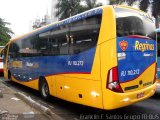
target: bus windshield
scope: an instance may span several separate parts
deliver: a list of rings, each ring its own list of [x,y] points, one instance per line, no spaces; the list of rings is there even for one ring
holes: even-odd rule
[[[150,16],[142,12],[139,12],[135,10],[126,9],[122,8],[115,8],[116,16],[116,23],[117,37],[127,36],[132,35],[136,35],[147,36],[154,32],[155,28],[154,21]]]

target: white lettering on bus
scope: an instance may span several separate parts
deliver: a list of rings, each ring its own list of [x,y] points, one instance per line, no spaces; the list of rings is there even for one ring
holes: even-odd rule
[[[71,65],[76,66],[83,66],[84,65],[84,61],[68,61],[68,65],[71,66]]]
[[[39,64],[37,63],[26,62],[26,66],[28,67],[37,68],[39,67]]]
[[[26,66],[31,67],[33,66],[33,63],[31,63],[27,62],[26,65]]]
[[[123,77],[128,76],[139,75],[140,74],[140,70],[139,69],[135,69],[135,70],[121,71],[121,76]]]

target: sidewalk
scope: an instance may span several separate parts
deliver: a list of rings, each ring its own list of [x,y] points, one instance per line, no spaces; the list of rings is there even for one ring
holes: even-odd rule
[[[50,119],[38,111],[33,108],[31,108],[28,104],[24,103],[21,99],[17,98],[15,94],[16,92],[11,89],[8,87],[0,80],[0,120],[48,120]]]

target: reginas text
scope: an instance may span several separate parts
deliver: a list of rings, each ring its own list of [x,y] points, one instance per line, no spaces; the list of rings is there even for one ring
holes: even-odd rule
[[[147,50],[154,50],[154,44],[144,43],[142,43],[138,41],[136,41],[135,44],[135,50],[139,50],[143,52]]]

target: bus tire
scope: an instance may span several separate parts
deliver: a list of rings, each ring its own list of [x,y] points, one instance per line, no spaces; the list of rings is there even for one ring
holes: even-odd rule
[[[39,80],[39,87],[40,93],[43,99],[48,100],[49,100],[50,95],[49,88],[48,84],[45,78],[44,77],[40,77]]]

